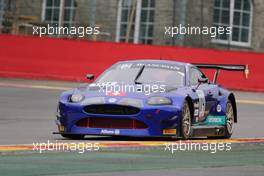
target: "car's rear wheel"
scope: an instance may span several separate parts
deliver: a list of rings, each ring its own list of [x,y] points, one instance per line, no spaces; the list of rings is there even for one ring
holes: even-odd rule
[[[231,137],[233,132],[234,120],[234,111],[233,106],[230,100],[229,99],[226,105],[226,118],[225,116],[226,123],[225,127],[224,134],[223,136],[208,136],[209,139],[227,139]]]
[[[226,120],[225,133],[224,138],[230,138],[232,136],[234,123],[234,113],[233,106],[230,100],[228,100],[226,107]]]
[[[181,130],[182,138],[184,139],[188,139],[190,137],[191,131],[191,115],[190,108],[187,101],[185,101],[184,104],[182,112]]]
[[[61,134],[61,136],[69,139],[82,139],[86,136],[84,135],[70,134],[69,134]]]

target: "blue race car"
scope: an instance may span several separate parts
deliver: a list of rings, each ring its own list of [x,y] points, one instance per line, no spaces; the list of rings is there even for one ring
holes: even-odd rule
[[[130,60],[119,62],[113,65],[102,74],[93,82],[89,84],[83,84],[76,88],[62,93],[58,104],[56,121],[59,131],[54,133],[70,139],[80,139],[87,135],[122,136],[145,137],[167,137],[171,136],[186,139],[193,137],[201,137],[230,138],[233,132],[233,127],[237,120],[237,111],[236,102],[234,94],[215,83],[218,76],[219,70],[243,71],[245,73],[249,73],[246,65],[234,65],[192,64],[172,61],[160,60]],[[213,82],[208,79],[199,68],[210,69],[216,70]],[[95,76],[88,74],[86,79],[93,80]]]

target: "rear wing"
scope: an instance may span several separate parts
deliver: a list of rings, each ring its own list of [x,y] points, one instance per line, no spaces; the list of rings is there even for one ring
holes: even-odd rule
[[[235,71],[240,71],[244,73],[244,76],[247,80],[249,75],[249,70],[248,65],[239,65],[223,64],[207,64],[195,63],[192,65],[194,65],[199,68],[206,69],[215,69],[216,71],[214,76],[213,83],[216,83],[217,81],[217,80],[219,73],[220,70]]]

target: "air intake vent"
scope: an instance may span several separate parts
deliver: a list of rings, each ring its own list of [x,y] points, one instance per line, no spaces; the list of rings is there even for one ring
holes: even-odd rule
[[[140,112],[140,109],[135,107],[122,105],[104,104],[100,105],[89,105],[84,108],[84,111],[88,113],[99,114],[119,115],[131,115],[136,114]]]
[[[147,128],[147,125],[144,123],[140,121],[132,119],[123,119],[111,118],[92,117],[88,118],[85,118],[80,120],[75,124],[80,127],[93,128],[110,128],[127,129],[143,129]]]

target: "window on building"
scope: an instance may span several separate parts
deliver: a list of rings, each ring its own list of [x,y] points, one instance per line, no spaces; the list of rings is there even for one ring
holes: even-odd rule
[[[3,19],[4,11],[4,0],[0,0],[0,29],[2,26]]]
[[[155,0],[119,0],[118,18],[117,35],[117,41],[120,42],[141,43],[146,44],[152,44],[153,38],[154,18],[155,4]]]
[[[63,25],[69,27],[71,27],[74,21],[74,17],[77,4],[76,4],[75,0],[65,0],[64,8],[64,12]]]
[[[154,23],[154,19],[155,5],[155,1],[153,0],[143,0],[142,3],[141,13],[140,28],[140,34],[139,39],[140,43],[148,44],[152,44],[153,33]]]
[[[52,25],[56,25],[60,26],[69,27],[73,26],[74,21],[74,17],[77,4],[76,4],[75,0],[44,0],[43,3],[43,20],[48,23]]]
[[[215,27],[231,27],[232,31],[232,33],[230,36],[225,33],[221,35],[217,35],[213,40],[215,42],[219,42],[219,43],[235,45],[242,46],[248,46],[250,45],[251,35],[251,28],[253,8],[251,0],[214,0],[214,6],[213,23]]]
[[[120,41],[123,42],[133,42],[134,40],[135,22],[136,11],[137,5],[137,1],[135,0],[121,0],[122,2],[121,7],[122,5],[121,14],[120,31]]]

